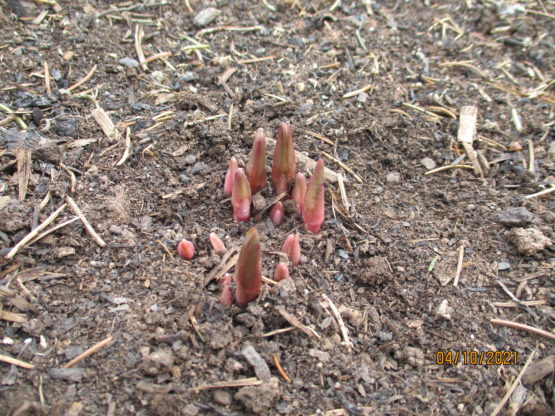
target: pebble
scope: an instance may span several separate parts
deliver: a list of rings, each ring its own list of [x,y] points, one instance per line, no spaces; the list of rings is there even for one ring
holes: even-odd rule
[[[357,101],[361,103],[366,103],[368,99],[368,94],[364,92],[363,92],[357,95]]]
[[[523,226],[531,223],[534,217],[525,207],[511,207],[501,212],[498,216],[498,221],[505,225],[510,226]]]
[[[266,381],[270,380],[271,376],[270,370],[267,364],[257,351],[256,351],[252,345],[248,345],[242,350],[242,354],[245,358],[253,367],[256,375],[260,380]]]
[[[434,169],[436,166],[436,162],[432,159],[427,157],[420,160],[420,163],[428,170]]]
[[[500,271],[502,271],[510,269],[511,266],[510,263],[506,262],[499,262],[497,266],[497,270]]]
[[[127,57],[120,59],[118,62],[122,65],[129,67],[135,68],[139,66],[139,62],[135,59]]]
[[[214,21],[221,13],[219,10],[211,7],[202,10],[195,16],[194,21],[195,24],[202,27],[207,25]]]
[[[386,176],[386,182],[390,184],[399,183],[401,178],[399,172],[389,172]]]
[[[201,172],[207,167],[206,163],[202,162],[197,162],[191,169],[191,174],[196,174]]]
[[[197,160],[196,156],[192,154],[188,154],[184,159],[185,166],[186,165],[190,165],[194,164]]]
[[[76,138],[78,131],[78,123],[76,119],[68,117],[61,117],[56,119],[53,125],[54,132],[59,136]]]
[[[195,74],[191,72],[188,72],[184,74],[181,74],[178,76],[178,80],[182,82],[190,82],[196,80],[197,78],[196,74]]]
[[[50,70],[52,78],[56,81],[60,81],[62,79],[62,75],[60,71],[54,68]]]

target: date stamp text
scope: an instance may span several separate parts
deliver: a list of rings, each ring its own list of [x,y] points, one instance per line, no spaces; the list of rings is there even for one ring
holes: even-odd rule
[[[456,365],[460,364],[465,365],[517,365],[518,359],[518,353],[515,351],[477,351],[473,350],[467,351],[459,351],[441,350],[436,352],[435,357],[435,361],[437,365]]]

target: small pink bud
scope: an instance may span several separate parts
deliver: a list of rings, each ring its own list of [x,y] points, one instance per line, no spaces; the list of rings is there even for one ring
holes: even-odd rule
[[[256,299],[260,292],[262,276],[261,265],[261,247],[258,234],[253,226],[247,233],[241,250],[237,262],[235,274],[236,287],[235,296],[236,302],[241,306],[245,306],[250,302]]]
[[[304,174],[299,171],[296,175],[294,187],[292,191],[292,199],[295,201],[298,212],[302,215],[302,208],[307,187],[306,178]]]
[[[246,172],[251,188],[251,192],[254,194],[265,187],[267,183],[266,163],[265,152],[265,139],[263,129],[258,129],[254,137],[253,147],[250,154],[249,160],[246,167]]]
[[[274,275],[274,281],[278,282],[282,280],[286,279],[290,277],[289,271],[287,265],[283,263],[279,263],[275,270]]]
[[[306,229],[314,234],[319,232],[324,220],[324,189],[323,185],[324,177],[324,163],[323,159],[319,159],[314,169],[313,174],[308,184],[302,208],[302,217]]]
[[[272,170],[271,174],[275,189],[276,194],[279,194],[288,190],[288,187],[295,178],[295,170],[296,168],[295,155],[292,134],[292,128],[285,123],[281,123],[278,130],[275,148],[272,163]]]
[[[283,205],[281,201],[277,201],[274,205],[270,213],[270,218],[273,224],[277,226],[281,224],[283,222],[284,218],[284,209]]]
[[[221,254],[226,252],[227,250],[223,242],[219,237],[218,235],[213,232],[212,231],[209,236],[210,241],[214,250],[217,254]]]
[[[245,222],[249,220],[250,216],[250,208],[252,197],[250,186],[242,168],[238,168],[235,173],[235,177],[232,194],[231,201],[233,208],[234,219],[239,222]]]
[[[295,265],[299,265],[301,257],[300,240],[300,234],[298,231],[296,234],[292,234],[287,237],[282,247],[281,251],[287,254],[289,258],[293,263]]]
[[[227,273],[221,278],[220,283],[222,290],[220,297],[220,302],[224,307],[229,308],[233,303],[233,295],[230,288],[232,277],[230,274]]]
[[[225,176],[224,187],[224,191],[227,195],[231,195],[235,178],[235,173],[238,167],[238,165],[237,161],[235,157],[231,157],[228,170]]]
[[[193,258],[195,251],[195,249],[193,245],[190,241],[184,239],[179,242],[179,243],[177,247],[177,251],[179,256],[186,260],[189,260]]]

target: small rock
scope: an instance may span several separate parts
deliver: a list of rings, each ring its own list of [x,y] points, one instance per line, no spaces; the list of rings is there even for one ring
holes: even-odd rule
[[[200,173],[206,169],[207,165],[205,162],[197,162],[191,169],[191,174],[195,174]]]
[[[420,162],[427,170],[431,170],[435,168],[436,166],[436,162],[432,159],[427,157],[422,159],[421,158]]]
[[[368,99],[368,94],[363,92],[357,95],[357,101],[361,103],[366,103]]]
[[[73,118],[65,117],[57,118],[53,124],[53,129],[56,134],[60,136],[69,137],[73,138],[77,136],[78,132],[78,122]]]
[[[498,221],[505,225],[510,226],[523,226],[528,224],[532,222],[533,218],[533,214],[528,211],[525,207],[513,207],[505,210],[501,212],[498,216]]]
[[[330,353],[313,348],[308,351],[308,354],[312,357],[317,358],[320,362],[324,363],[329,361],[331,357]]]
[[[358,275],[359,279],[364,283],[368,285],[376,285],[385,283],[387,280],[391,279],[391,273],[388,266],[386,258],[382,256],[374,256],[364,261],[364,267]]]
[[[278,379],[276,377],[272,377],[269,382],[263,384],[258,386],[249,386],[241,388],[235,395],[235,399],[239,401],[247,408],[255,414],[267,415],[269,410],[281,393]]]
[[[218,389],[213,392],[213,398],[215,402],[221,405],[226,406],[230,405],[232,401],[232,397],[230,393],[227,391]]]
[[[551,240],[545,236],[541,231],[535,228],[530,228],[526,229],[522,228],[515,228],[510,231],[510,236],[517,249],[518,252],[525,255],[530,255],[542,251],[546,247],[552,244]]]
[[[182,82],[188,82],[195,81],[197,78],[196,74],[191,72],[186,72],[188,73],[178,75],[178,80]]]
[[[242,354],[249,363],[253,366],[256,376],[260,379],[264,381],[268,381],[271,377],[271,373],[269,368],[267,364],[264,360],[254,348],[253,346],[249,345],[242,349]]]
[[[202,10],[196,15],[194,19],[194,23],[199,26],[205,26],[209,24],[217,18],[221,13],[219,10],[211,7]]]
[[[129,67],[135,68],[139,66],[139,62],[132,58],[127,57],[120,59],[118,62],[122,65]]]
[[[295,292],[296,291],[296,287],[295,280],[291,278],[287,278],[287,279],[282,280],[278,283],[277,287],[282,290],[286,292],[287,294],[291,294]]]
[[[399,172],[389,172],[386,176],[386,182],[390,184],[392,184],[399,183],[401,179],[400,174]]]
[[[448,305],[448,301],[444,299],[445,300],[442,300],[440,304],[436,310],[436,313],[438,317],[448,320],[451,320],[452,316],[451,315],[454,311],[455,310]]]
[[[52,77],[55,81],[59,81],[62,79],[62,75],[60,71],[54,68],[52,68],[50,72]]]
[[[364,319],[364,315],[361,311],[341,305],[339,308],[338,307],[341,316],[346,318],[350,324],[356,327],[358,327],[363,324]]]
[[[58,379],[73,382],[80,382],[83,377],[85,369],[83,368],[51,368],[48,372],[49,376],[54,379]]]
[[[197,159],[195,155],[191,154],[188,154],[184,159],[184,164],[187,165],[191,165],[195,163]]]
[[[502,271],[510,269],[511,266],[510,263],[506,262],[499,262],[497,266],[497,270],[500,271]]]

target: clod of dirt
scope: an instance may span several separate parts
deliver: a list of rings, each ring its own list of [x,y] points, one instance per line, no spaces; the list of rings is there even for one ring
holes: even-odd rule
[[[243,348],[242,354],[245,358],[254,369],[256,376],[260,379],[264,381],[268,381],[271,377],[271,373],[269,368],[267,364],[253,346],[248,345]]]
[[[55,379],[60,379],[72,382],[79,382],[82,380],[84,373],[84,368],[51,368],[48,372],[49,376]]]
[[[401,178],[399,172],[389,172],[386,176],[386,181],[388,184],[392,184],[399,183]]]
[[[341,305],[340,305],[338,309],[342,317],[345,317],[348,321],[351,324],[356,327],[358,327],[363,324],[364,319],[364,315],[361,311]]]
[[[159,349],[146,356],[143,361],[141,365],[144,371],[148,374],[155,375],[161,372],[169,371],[172,367],[174,362],[174,356],[173,352],[169,349]]]
[[[213,398],[215,402],[219,404],[224,406],[228,406],[230,405],[232,401],[232,397],[230,393],[228,391],[224,390],[218,390],[220,389],[213,391]]]
[[[77,120],[73,118],[64,117],[55,120],[53,124],[53,129],[56,134],[60,136],[67,137],[75,138],[78,134],[78,124]]]
[[[403,349],[399,350],[395,352],[395,358],[398,360],[404,361],[414,367],[420,367],[424,365],[424,353],[421,349],[407,346]]]
[[[389,280],[392,276],[389,270],[386,258],[382,256],[375,256],[365,260],[365,268],[360,271],[359,279],[362,280],[363,283],[371,285],[379,285],[384,283]]]
[[[503,224],[509,226],[523,226],[531,223],[534,217],[525,207],[512,207],[514,208],[509,208],[501,212],[498,217],[498,221]]]
[[[510,238],[515,245],[519,253],[526,255],[530,255],[542,251],[546,247],[552,244],[551,240],[545,236],[541,231],[535,228],[513,228],[510,233]]]
[[[277,377],[272,377],[268,382],[258,386],[250,386],[241,388],[235,395],[235,399],[240,401],[244,406],[256,414],[267,414],[268,409],[272,408],[274,403],[279,397],[281,395],[279,383]]]
[[[320,363],[321,362],[324,363],[329,361],[331,357],[329,353],[327,352],[316,349],[313,348],[308,351],[308,354],[313,357],[318,359]]]

